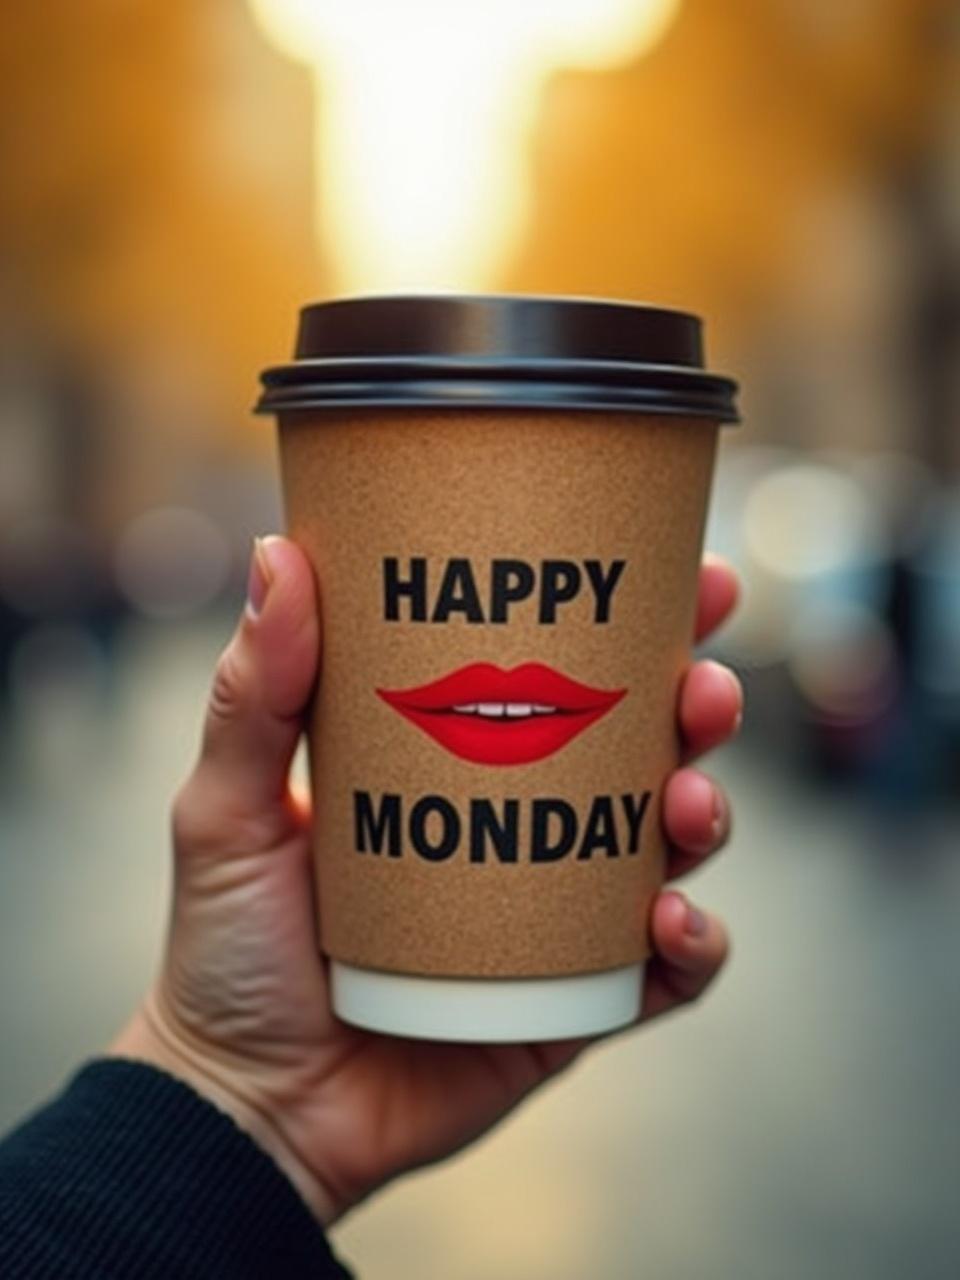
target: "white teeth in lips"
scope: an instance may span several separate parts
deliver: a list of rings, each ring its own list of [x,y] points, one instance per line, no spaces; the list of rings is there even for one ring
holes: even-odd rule
[[[558,709],[553,705],[508,702],[506,703],[478,703],[454,705],[452,709],[456,713],[500,719],[509,718],[513,719],[526,718],[534,715],[555,714]]]

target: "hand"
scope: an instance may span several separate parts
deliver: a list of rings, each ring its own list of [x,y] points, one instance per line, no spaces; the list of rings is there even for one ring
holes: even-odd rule
[[[322,1223],[329,1224],[393,1175],[449,1155],[479,1136],[535,1088],[571,1062],[595,1037],[544,1043],[481,1045],[431,1042],[372,1034],[341,1022],[331,1013],[326,960],[318,951],[314,920],[308,799],[290,789],[289,772],[318,665],[319,631],[313,572],[300,548],[285,538],[259,540],[252,558],[249,605],[216,667],[198,761],[176,795],[172,816],[175,880],[171,925],[162,973],[109,1052],[150,1062],[182,1078],[227,1113],[273,1156]],[[672,890],[660,893],[651,912],[655,955],[648,964],[642,1021],[698,998],[726,959],[727,939],[721,923]],[[730,813],[721,790],[700,772],[684,766],[669,779],[662,804],[666,829],[675,848],[668,877],[684,875],[724,843]],[[679,691],[678,716],[688,761],[732,735],[738,726],[743,696],[734,675],[714,662],[692,664]],[[738,590],[732,571],[717,561],[701,568],[697,640],[709,633],[731,610]]]

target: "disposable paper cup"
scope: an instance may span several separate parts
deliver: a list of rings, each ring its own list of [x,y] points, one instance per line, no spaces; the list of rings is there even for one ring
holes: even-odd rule
[[[324,655],[308,731],[320,945],[331,960],[333,1008],[347,1022],[392,1034],[448,1040],[532,1041],[601,1033],[632,1022],[639,1013],[651,902],[664,877],[661,789],[679,754],[674,721],[678,681],[689,660],[698,568],[719,423],[736,420],[733,381],[704,371],[700,320],[686,313],[626,304],[559,298],[419,296],[344,299],[304,308],[294,362],[266,371],[259,410],[277,414],[287,530],[315,566],[321,604]]]

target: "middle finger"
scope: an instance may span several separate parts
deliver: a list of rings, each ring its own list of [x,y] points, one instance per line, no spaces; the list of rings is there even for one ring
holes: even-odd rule
[[[678,702],[678,717],[684,744],[684,759],[690,761],[735,735],[741,724],[743,707],[743,694],[741,685],[735,674],[720,663],[710,660],[703,660],[693,664],[687,672],[681,684]]]

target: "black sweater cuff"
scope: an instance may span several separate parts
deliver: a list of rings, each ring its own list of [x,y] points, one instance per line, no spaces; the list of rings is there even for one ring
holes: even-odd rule
[[[351,1273],[337,1262],[319,1225],[279,1167],[231,1119],[181,1081],[149,1065],[119,1059],[100,1059],[82,1068],[59,1095],[0,1143],[0,1274],[7,1280],[189,1280],[305,1277],[351,1279]]]

